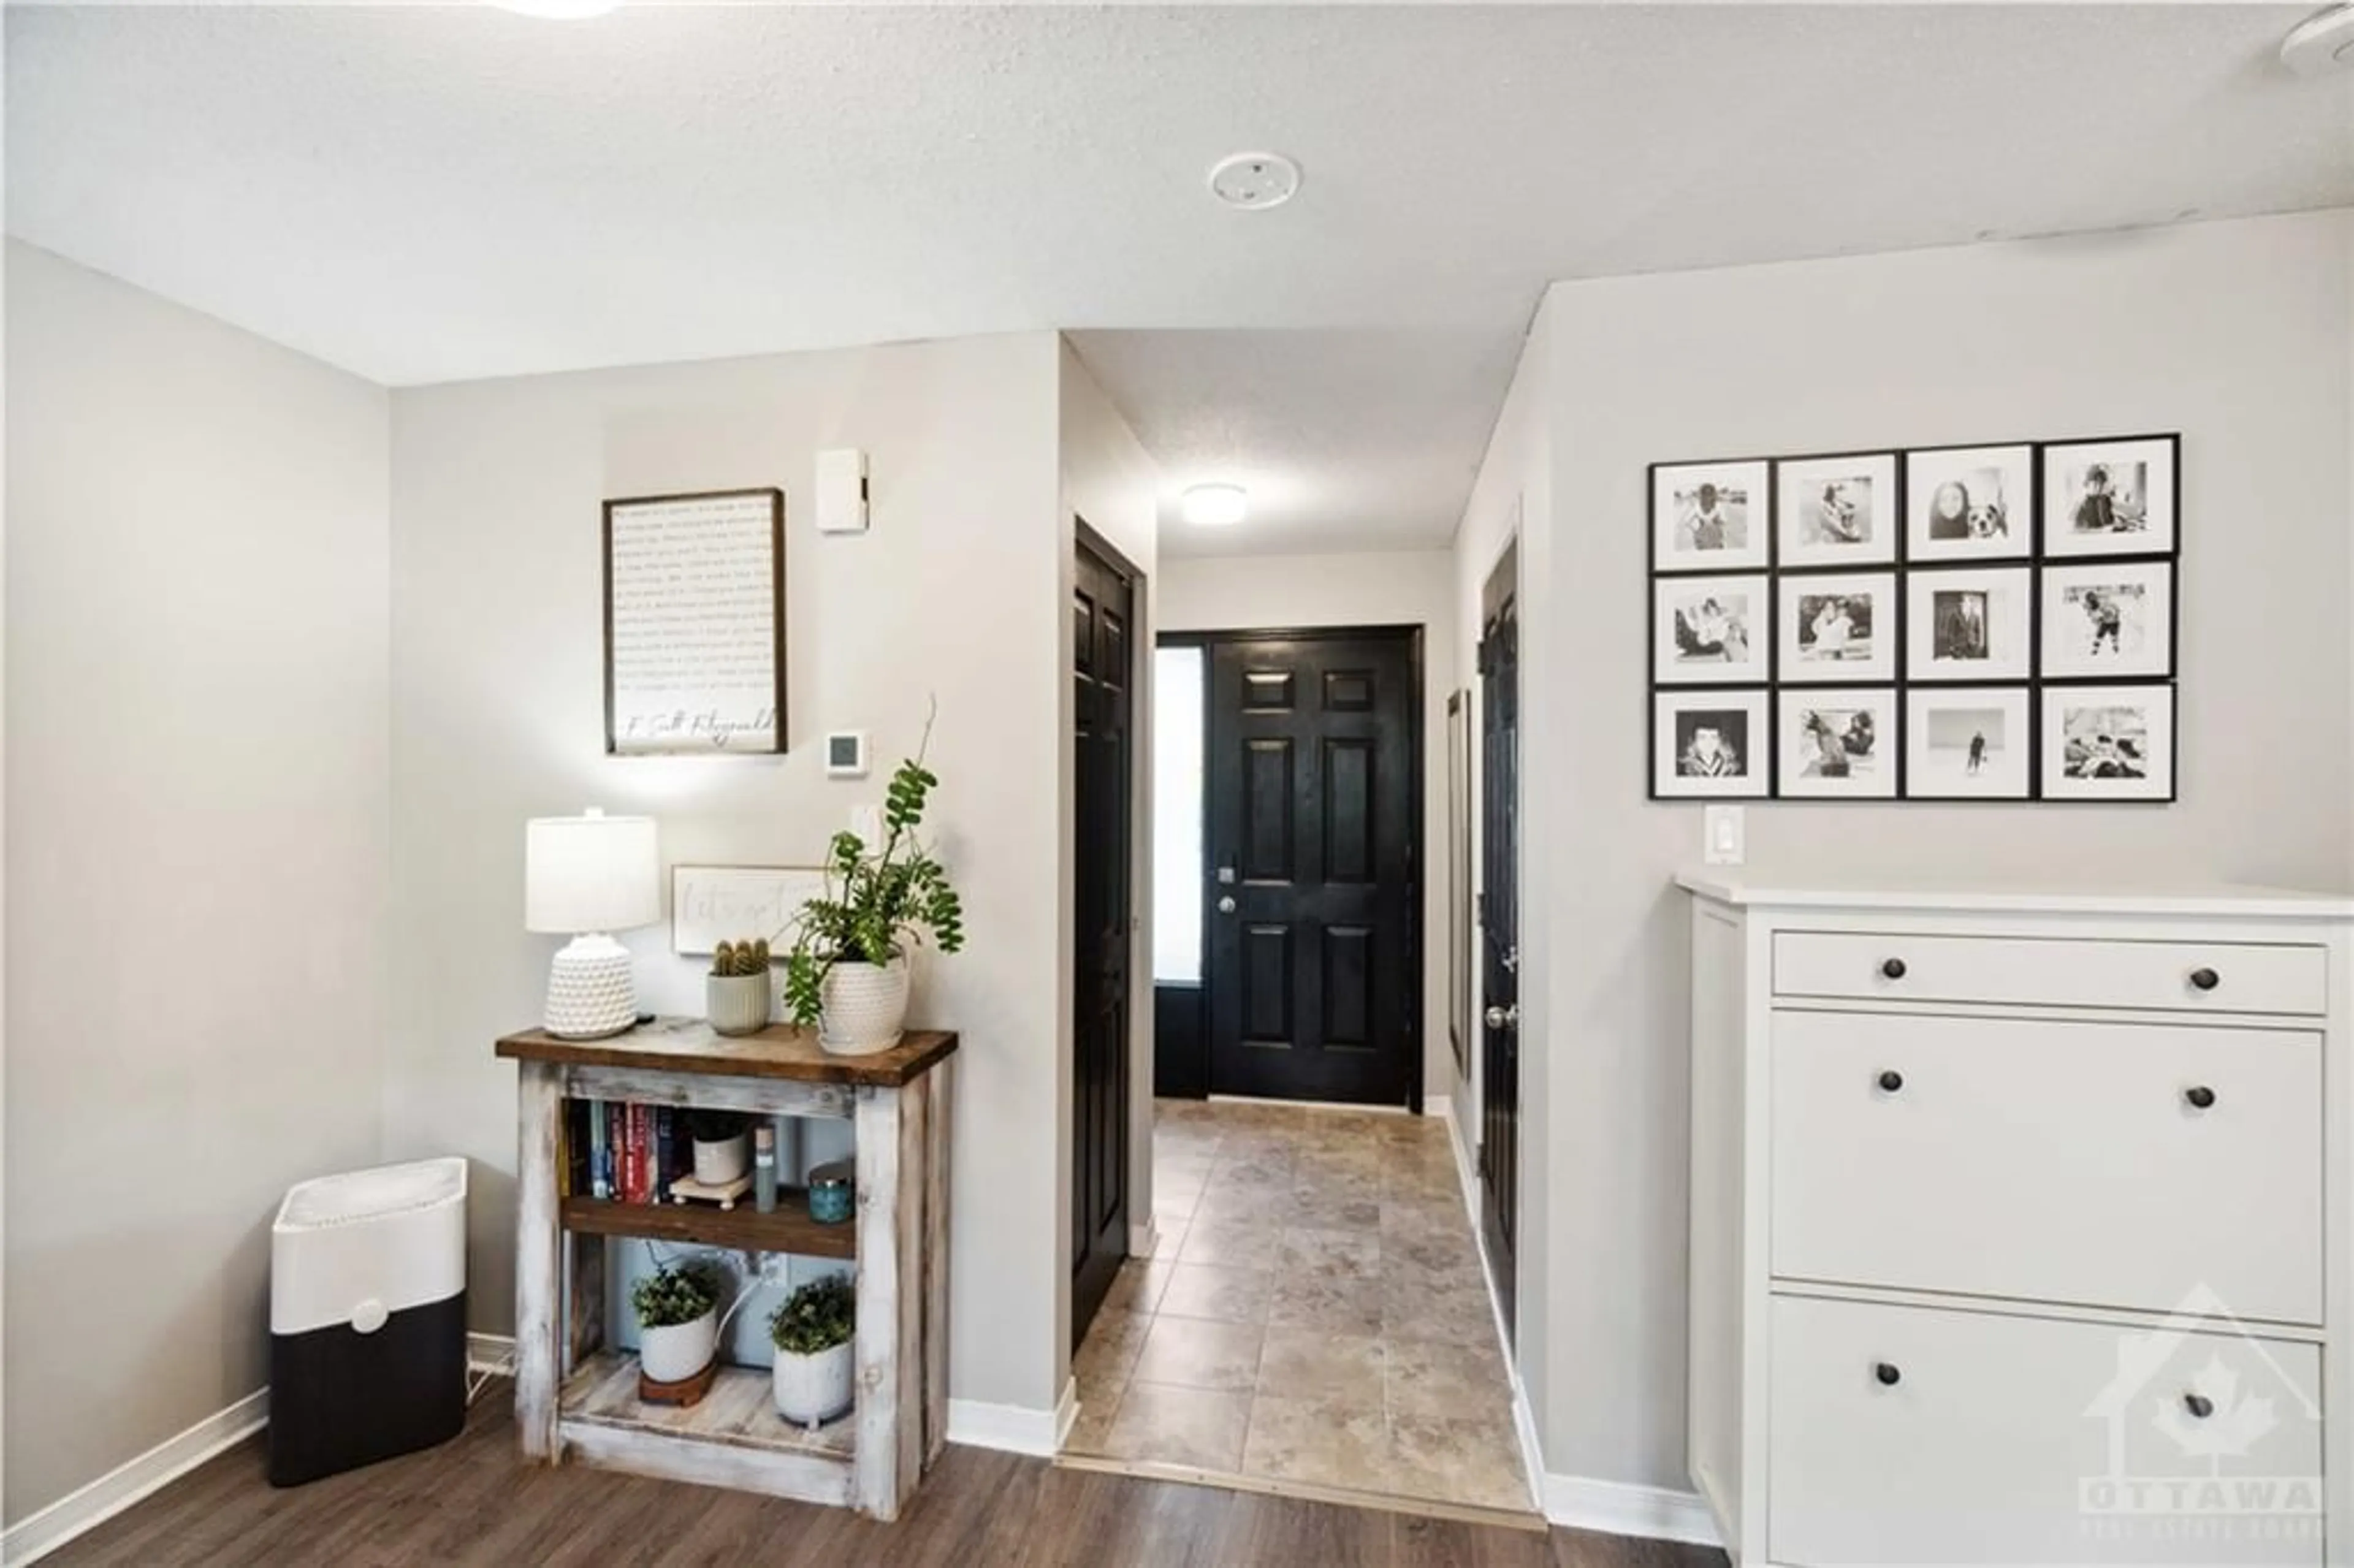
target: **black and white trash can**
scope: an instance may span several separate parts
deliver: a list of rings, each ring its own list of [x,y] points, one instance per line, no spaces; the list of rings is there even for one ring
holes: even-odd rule
[[[460,1433],[466,1406],[465,1264],[467,1164],[461,1157],[387,1166],[302,1182],[287,1192],[272,1228],[270,1478],[274,1486],[292,1486],[441,1443]]]

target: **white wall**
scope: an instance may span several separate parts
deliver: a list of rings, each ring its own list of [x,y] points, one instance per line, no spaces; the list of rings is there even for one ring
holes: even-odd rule
[[[2339,212],[2087,238],[1554,285],[1529,353],[1543,366],[1551,494],[1525,522],[1527,800],[1552,807],[1524,863],[1527,908],[1551,922],[1534,955],[1547,1003],[1526,1040],[1548,1083],[1525,1088],[1523,1135],[1543,1156],[1545,1277],[1542,1365],[1528,1369],[1550,1473],[1682,1488],[1687,1045],[1686,916],[1668,877],[1699,852],[1701,807],[1646,802],[1645,464],[1656,460],[2172,429],[2183,432],[2180,803],[2170,807],[1752,805],[1747,817],[1752,865],[1854,876],[1953,874],[2250,879],[2338,887],[2354,880],[2354,648],[2349,648],[2349,262],[2354,217]]]
[[[811,863],[855,802],[879,800],[886,769],[916,746],[929,697],[940,703],[932,751],[939,848],[968,905],[967,950],[921,963],[914,1018],[962,1032],[955,1149],[953,1394],[961,1399],[1051,1410],[1062,1378],[1063,1154],[1044,1127],[1066,1078],[1067,913],[1057,916],[1066,815],[1050,781],[1066,754],[1067,616],[1063,610],[1059,340],[1036,334],[411,389],[393,395],[392,773],[396,1002],[385,1099],[387,1139],[395,1155],[459,1150],[474,1158],[472,1318],[477,1328],[504,1331],[511,1323],[514,1069],[491,1055],[493,1036],[535,1020],[553,941],[521,930],[522,821],[593,803],[657,817],[665,863]],[[604,497],[770,484],[787,492],[790,754],[777,758],[611,759],[602,753],[599,504]],[[838,445],[868,451],[873,531],[863,536],[818,536],[811,524],[813,451]],[[643,1003],[674,1013],[701,1011],[701,964],[671,956],[666,925],[631,933]],[[877,770],[863,783],[824,780],[813,741],[829,729],[869,730]]]
[[[1425,878],[1424,1084],[1427,1108],[1433,1115],[1454,1086],[1455,1069],[1447,1030],[1447,886],[1446,699],[1458,683],[1452,555],[1443,551],[1287,556],[1171,557],[1162,564],[1159,631],[1227,630],[1411,624],[1424,630]]]
[[[1071,1269],[1069,1213],[1073,1170],[1075,921],[1076,740],[1074,616],[1076,527],[1081,520],[1141,576],[1133,605],[1130,767],[1131,853],[1130,897],[1137,922],[1130,941],[1129,1214],[1132,1239],[1150,1227],[1152,1206],[1152,648],[1159,588],[1157,545],[1160,474],[1126,421],[1066,340],[1058,346],[1058,454],[1061,488],[1056,546],[1060,563],[1057,699],[1059,857],[1055,863],[1058,895],[1056,1193],[1053,1229],[1057,1238],[1055,1388],[1068,1381]]]
[[[376,1093],[387,1004],[384,915],[388,878],[387,397],[380,388],[14,241],[7,246],[6,887],[17,916],[7,925],[6,1514],[14,1521],[259,1388],[266,1380],[268,1225],[280,1193],[296,1180],[373,1162],[380,1149]]]

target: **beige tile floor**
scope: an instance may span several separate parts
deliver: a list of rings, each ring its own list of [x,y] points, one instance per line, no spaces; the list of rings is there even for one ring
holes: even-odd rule
[[[1437,1118],[1249,1104],[1161,1101],[1157,1109],[1154,1163],[1156,1254],[1127,1263],[1074,1362],[1081,1408],[1066,1452],[1444,1504],[1527,1511],[1532,1505],[1511,1414],[1509,1383],[1445,1124]]]

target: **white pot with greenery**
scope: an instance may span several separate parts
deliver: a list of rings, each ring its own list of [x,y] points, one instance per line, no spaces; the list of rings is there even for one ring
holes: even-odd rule
[[[779,1415],[790,1424],[812,1429],[848,1413],[854,1402],[854,1287],[849,1276],[837,1273],[795,1289],[770,1317],[769,1327],[775,1355],[772,1392]]]
[[[827,857],[825,895],[804,905],[797,919],[785,967],[785,1001],[796,1023],[818,1026],[822,1046],[839,1054],[864,1054],[887,1050],[900,1040],[910,993],[907,955],[928,935],[943,954],[961,949],[961,905],[941,865],[917,837],[929,793],[939,780],[922,766],[923,747],[916,758],[903,762],[887,788],[884,816],[885,840],[878,853],[852,832],[835,834]]]
[[[754,1033],[769,1023],[771,983],[769,943],[764,939],[751,939],[739,943],[720,942],[715,949],[712,967],[706,980],[706,1018],[716,1033],[732,1036]]]
[[[662,1268],[639,1279],[632,1287],[631,1303],[640,1331],[640,1368],[648,1380],[663,1383],[684,1383],[697,1376],[716,1358],[721,1281],[709,1265],[692,1262]]]
[[[724,1186],[745,1176],[749,1169],[749,1127],[742,1112],[695,1108],[687,1113],[686,1122],[693,1150],[694,1180],[709,1186]]]

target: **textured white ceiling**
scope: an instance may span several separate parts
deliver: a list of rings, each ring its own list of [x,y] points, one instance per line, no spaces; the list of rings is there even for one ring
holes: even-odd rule
[[[1005,329],[1066,327],[1176,479],[1239,471],[1261,496],[1260,522],[1207,543],[1220,550],[1441,543],[1452,526],[1527,317],[1545,279],[1791,258],[2354,202],[2354,92],[2346,78],[2293,80],[2273,58],[2305,4],[2127,6],[631,7],[586,24],[543,23],[482,6],[7,6],[7,223],[21,237],[387,383],[400,384]],[[1257,145],[1289,152],[1307,170],[1302,196],[1273,213],[1223,210],[1202,185],[1216,156]]]

